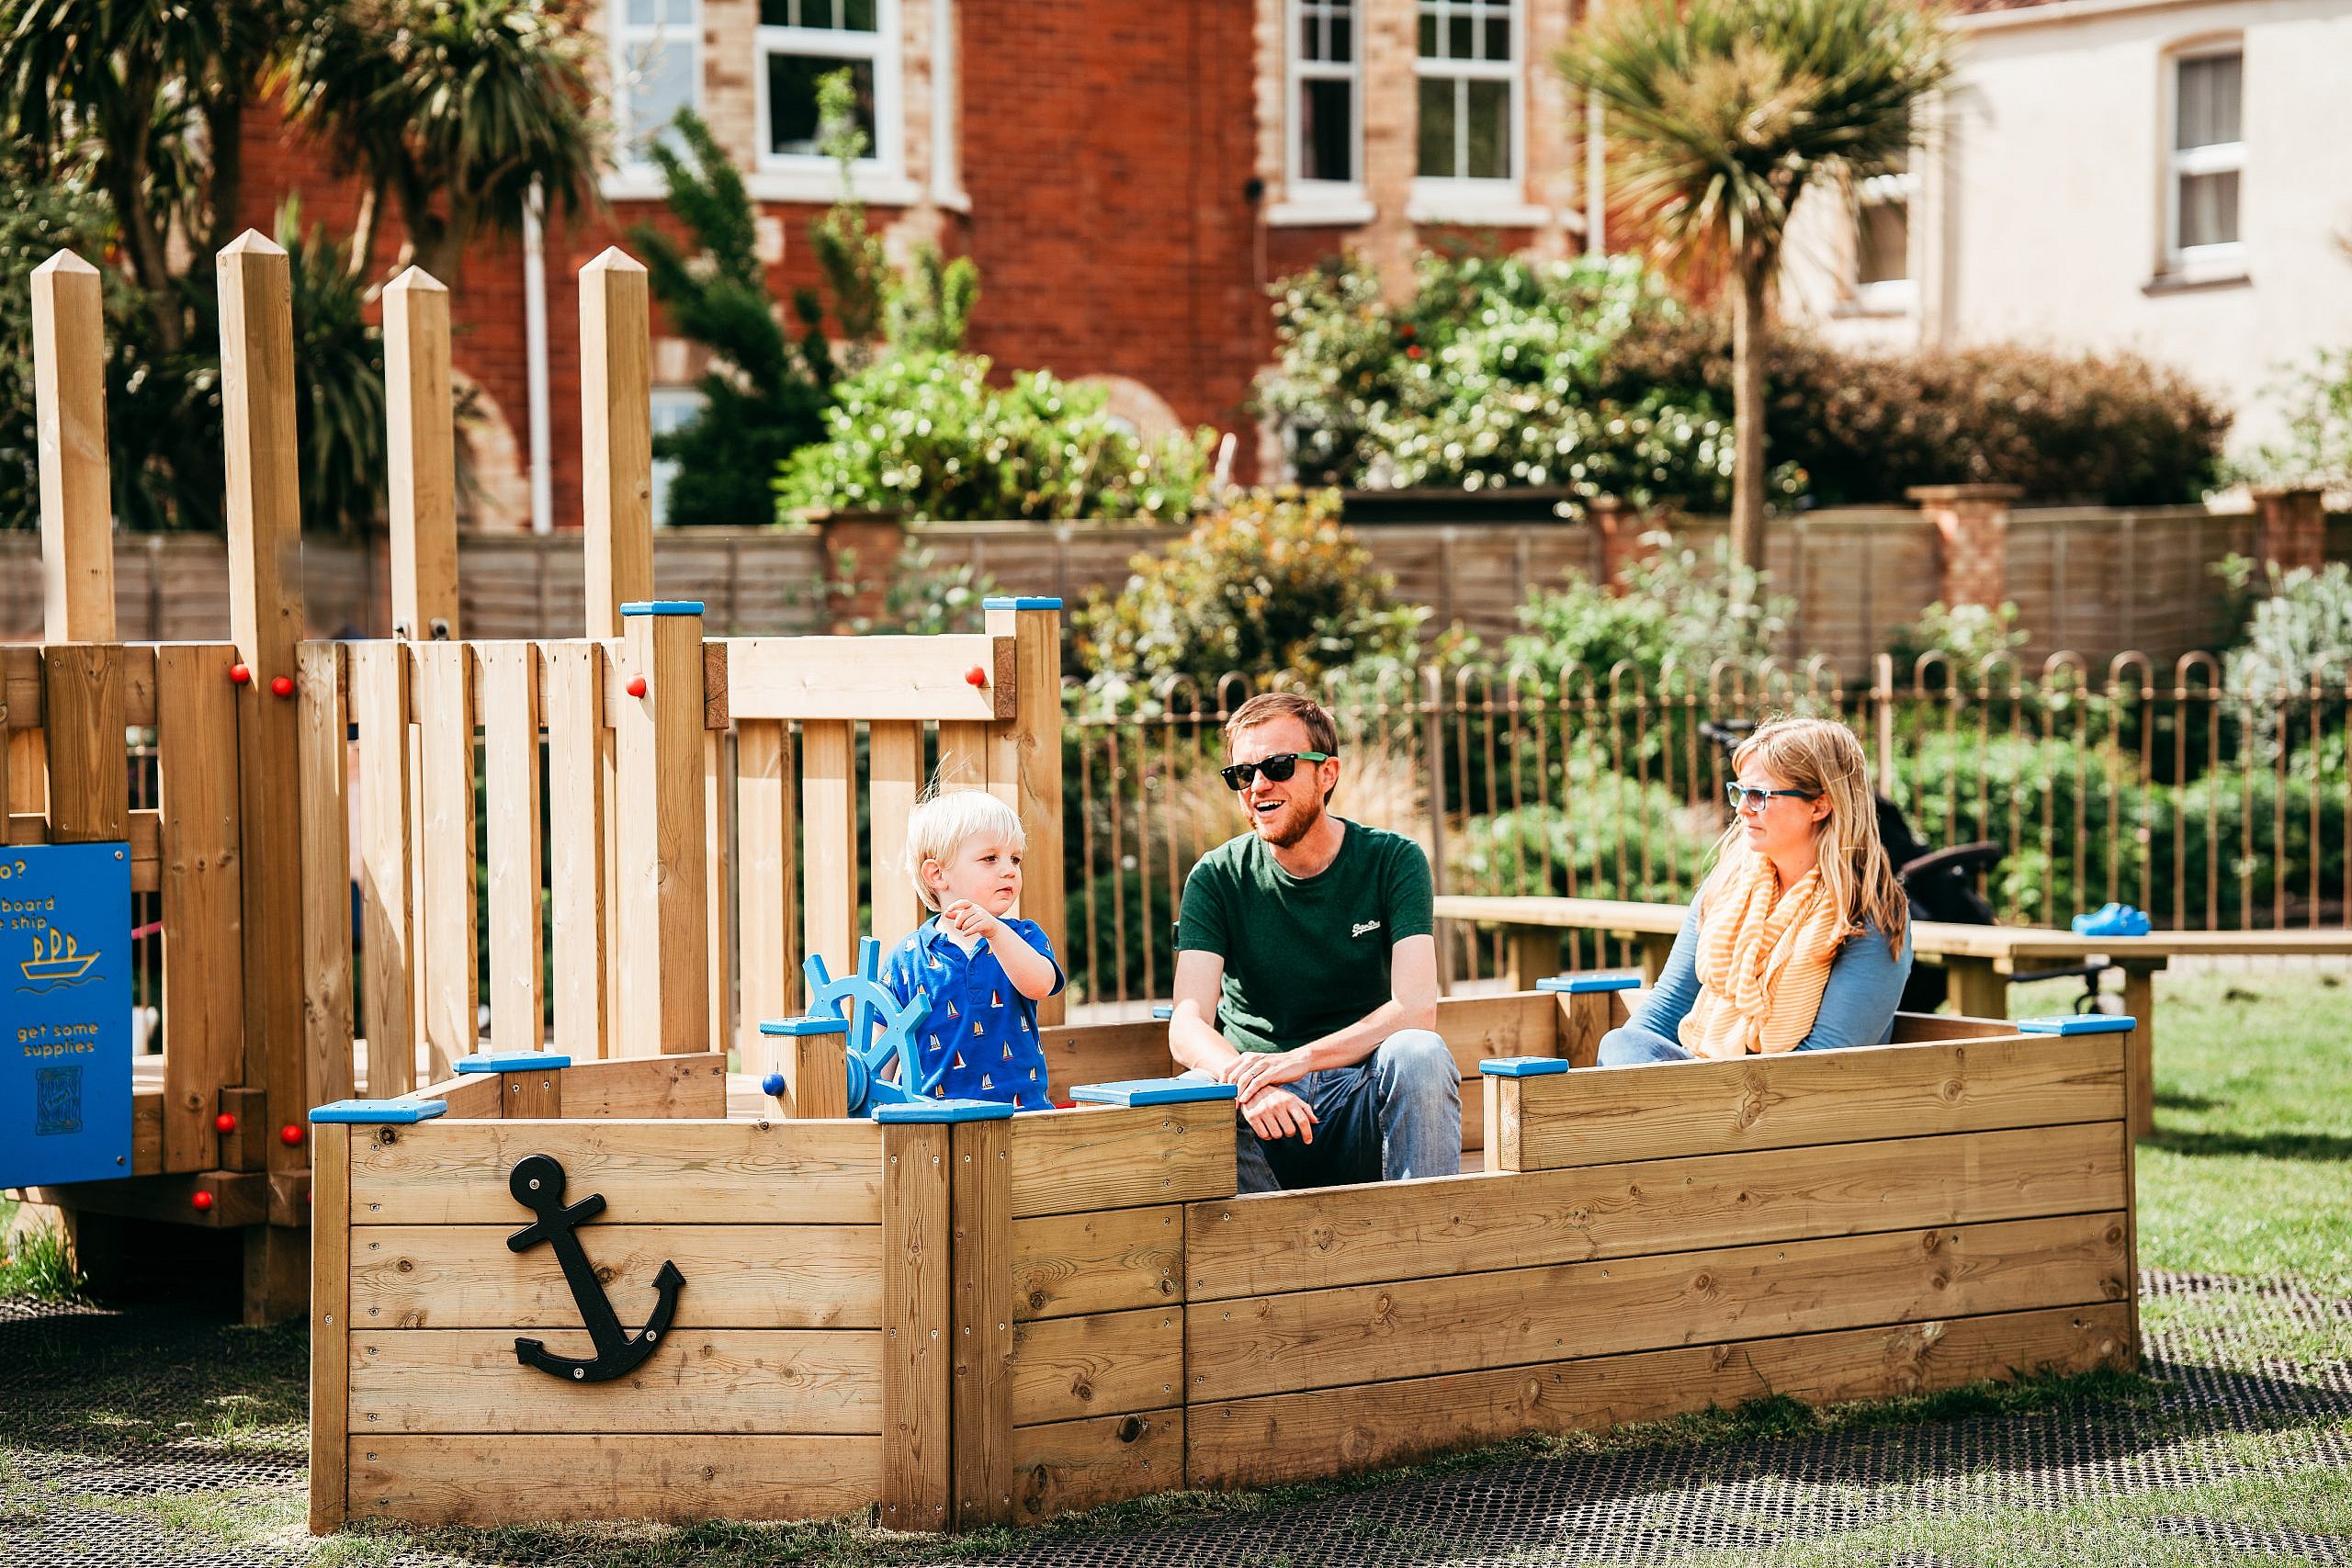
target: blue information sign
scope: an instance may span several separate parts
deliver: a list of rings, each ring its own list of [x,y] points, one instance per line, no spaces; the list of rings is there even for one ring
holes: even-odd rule
[[[126,846],[119,842],[0,849],[0,1189],[130,1176],[131,1122],[130,865]]]

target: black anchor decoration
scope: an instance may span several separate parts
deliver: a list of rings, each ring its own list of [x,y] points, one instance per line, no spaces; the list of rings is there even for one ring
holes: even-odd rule
[[[517,1361],[569,1382],[588,1382],[609,1381],[628,1375],[649,1358],[674,1316],[678,1293],[686,1280],[673,1261],[665,1261],[654,1279],[660,1300],[643,1330],[633,1338],[625,1333],[577,1234],[577,1227],[605,1212],[605,1199],[595,1193],[567,1208],[562,1202],[567,1176],[558,1160],[542,1154],[520,1159],[510,1176],[510,1190],[516,1201],[537,1214],[537,1220],[510,1236],[506,1245],[518,1255],[544,1241],[551,1242],[597,1353],[592,1358],[569,1358],[549,1353],[539,1339],[516,1337]]]

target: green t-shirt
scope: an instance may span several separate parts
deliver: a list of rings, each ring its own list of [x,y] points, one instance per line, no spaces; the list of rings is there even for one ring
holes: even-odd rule
[[[1331,863],[1313,878],[1298,878],[1280,868],[1269,845],[1248,832],[1214,849],[1194,866],[1184,886],[1176,948],[1216,953],[1225,960],[1216,1026],[1238,1051],[1273,1051],[1293,1048],[1358,1021],[1391,998],[1391,957],[1394,942],[1433,931],[1432,886],[1428,863],[1418,844],[1403,836],[1344,820],[1343,843]]]

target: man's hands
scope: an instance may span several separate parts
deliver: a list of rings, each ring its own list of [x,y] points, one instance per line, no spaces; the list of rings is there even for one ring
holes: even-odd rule
[[[1305,1100],[1285,1088],[1262,1089],[1254,1100],[1245,1097],[1241,1101],[1241,1112],[1252,1130],[1261,1139],[1276,1139],[1294,1136],[1311,1145],[1317,1117]]]
[[[1241,1103],[1247,1104],[1262,1089],[1295,1081],[1311,1069],[1303,1049],[1279,1052],[1244,1052],[1217,1070],[1218,1080],[1235,1085]]]
[[[1310,1070],[1303,1051],[1243,1053],[1216,1069],[1218,1080],[1235,1085],[1242,1114],[1260,1138],[1296,1137],[1311,1145],[1316,1118],[1310,1107],[1297,1095],[1279,1086],[1295,1081]]]

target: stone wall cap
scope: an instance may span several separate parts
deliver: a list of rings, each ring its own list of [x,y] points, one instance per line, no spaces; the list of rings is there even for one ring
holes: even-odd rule
[[[1917,502],[1931,503],[1973,501],[2012,501],[2021,498],[2024,492],[2022,487],[2007,484],[1946,484],[1911,487],[1905,491],[1906,498]]]

